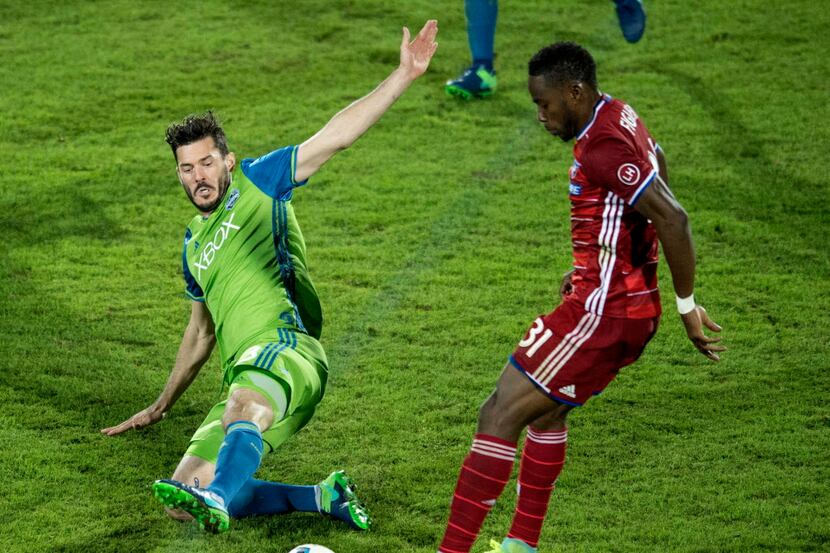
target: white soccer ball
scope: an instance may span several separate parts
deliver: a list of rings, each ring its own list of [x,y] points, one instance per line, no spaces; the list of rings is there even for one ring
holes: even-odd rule
[[[303,544],[305,545],[300,545],[291,550],[289,553],[335,553],[327,547],[321,545],[313,544]]]

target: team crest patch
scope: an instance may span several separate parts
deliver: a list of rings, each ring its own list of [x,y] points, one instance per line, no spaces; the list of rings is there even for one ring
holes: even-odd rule
[[[582,186],[578,184],[571,182],[569,186],[569,193],[572,195],[577,196],[581,195],[582,191]]]
[[[194,251],[197,251],[199,249],[200,245],[201,244],[197,241],[195,241],[194,244]]]
[[[240,190],[236,188],[232,190],[230,195],[226,203],[225,208],[227,210],[231,210],[234,206],[238,199],[240,195]]]

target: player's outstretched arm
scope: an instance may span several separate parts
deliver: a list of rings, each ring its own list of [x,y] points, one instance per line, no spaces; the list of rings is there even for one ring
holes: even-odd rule
[[[311,176],[335,154],[349,147],[376,122],[416,79],[425,72],[437,48],[436,36],[438,29],[436,20],[429,20],[414,39],[410,41],[410,31],[404,26],[400,52],[400,64],[375,90],[350,105],[335,115],[320,131],[300,145],[297,154],[297,164],[295,170],[295,180],[302,181]]]
[[[688,217],[685,211],[677,201],[661,175],[666,175],[665,164],[661,162],[661,171],[635,204],[635,209],[651,220],[656,230],[672,275],[675,292],[678,298],[678,306],[688,337],[699,351],[713,361],[720,361],[718,353],[727,349],[719,344],[721,337],[710,337],[705,334],[704,327],[715,332],[721,332],[721,327],[711,320],[703,307],[694,303],[695,254]]]
[[[183,336],[174,366],[162,393],[154,403],[118,425],[100,430],[104,435],[113,436],[129,430],[138,429],[154,424],[163,419],[166,413],[191,384],[210,355],[215,343],[214,325],[210,313],[204,303],[193,301],[191,317]]]

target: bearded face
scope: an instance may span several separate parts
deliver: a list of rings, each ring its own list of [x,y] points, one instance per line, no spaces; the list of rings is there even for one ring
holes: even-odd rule
[[[217,147],[212,137],[208,136],[193,143],[181,146],[176,150],[177,166],[177,172],[181,183],[189,199],[199,211],[206,215],[212,212],[221,202],[231,182],[231,172],[235,163],[234,153],[229,153],[224,157]]]

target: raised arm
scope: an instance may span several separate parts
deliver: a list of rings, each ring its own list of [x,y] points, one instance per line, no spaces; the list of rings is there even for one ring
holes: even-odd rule
[[[209,311],[203,302],[193,301],[190,320],[185,330],[172,371],[163,390],[154,403],[118,425],[100,430],[104,434],[111,436],[130,430],[142,428],[153,424],[163,419],[166,413],[175,403],[193,381],[211,353],[215,343],[214,325]]]
[[[705,336],[704,327],[719,333],[722,328],[709,318],[704,308],[694,303],[695,253],[687,214],[672,193],[666,182],[667,174],[666,163],[662,152],[658,152],[659,171],[653,182],[640,197],[634,207],[651,221],[655,228],[670,270],[682,320],[689,338],[698,350],[713,361],[720,361],[718,353],[727,349],[717,344],[721,338]]]
[[[437,47],[435,40],[438,29],[436,20],[429,20],[414,39],[410,42],[410,31],[404,26],[400,52],[400,65],[369,94],[356,101],[338,113],[318,132],[299,146],[295,172],[296,181],[302,181],[310,177],[336,153],[349,147],[376,122],[403,93],[413,81],[425,72]]]

